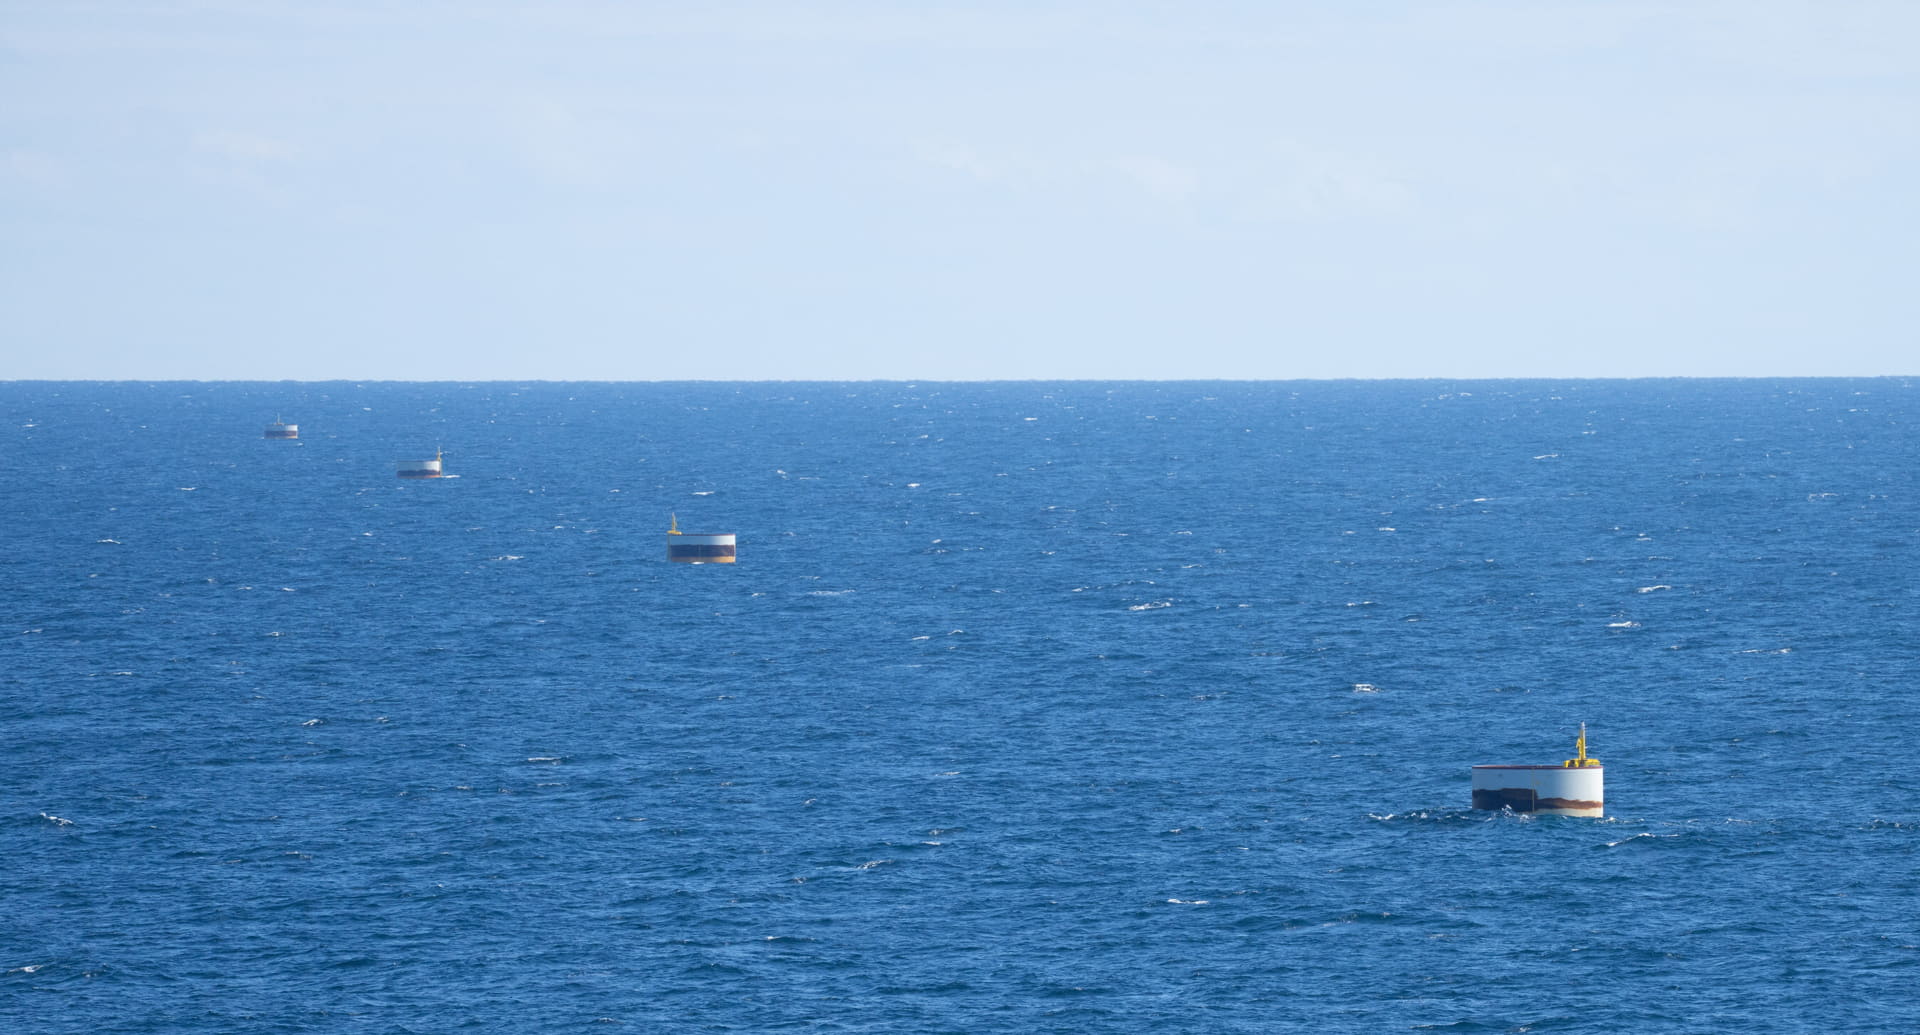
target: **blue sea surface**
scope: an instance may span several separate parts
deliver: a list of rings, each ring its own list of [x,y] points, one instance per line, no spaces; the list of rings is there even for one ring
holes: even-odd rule
[[[1912,1032],[1920,1029],[1920,391],[1907,379],[1052,383],[0,383],[0,484],[7,486],[0,566],[0,1029],[9,1032]],[[1608,778],[1603,821],[1470,810],[1469,766],[1566,759],[1582,721]],[[669,515],[685,530],[738,533],[735,566],[666,563]],[[442,450],[448,479],[402,482],[393,465]],[[297,442],[262,438],[275,417],[300,424]]]

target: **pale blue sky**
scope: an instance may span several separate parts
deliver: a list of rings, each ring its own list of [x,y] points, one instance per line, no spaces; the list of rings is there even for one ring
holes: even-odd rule
[[[671,2],[438,0],[0,0],[0,378],[485,379],[1247,378],[1914,374],[1920,310],[1920,3],[1898,2],[1445,2]]]

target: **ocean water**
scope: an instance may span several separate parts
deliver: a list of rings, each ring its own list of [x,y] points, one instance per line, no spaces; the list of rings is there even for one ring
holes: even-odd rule
[[[1383,1032],[1908,1032],[1920,1030],[1919,390],[1907,379],[1827,380],[914,384],[0,383],[0,471],[6,491],[0,627],[0,1030],[12,1032]],[[1471,811],[1469,765],[1563,760],[1582,721],[1608,773],[1603,821]],[[738,565],[672,566],[663,559],[669,515],[685,530],[738,533]],[[453,478],[404,483],[393,464],[439,450]],[[276,416],[301,425],[297,443],[260,437]]]

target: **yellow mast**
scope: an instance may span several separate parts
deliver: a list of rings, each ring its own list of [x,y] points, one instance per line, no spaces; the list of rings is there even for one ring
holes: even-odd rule
[[[670,518],[671,526],[668,535],[678,535],[682,534],[677,527],[677,516],[670,512]]]
[[[1565,761],[1562,767],[1571,768],[1601,767],[1602,763],[1597,759],[1588,757],[1586,751],[1586,740],[1585,725],[1583,721],[1580,726],[1580,732],[1576,741],[1576,757]]]

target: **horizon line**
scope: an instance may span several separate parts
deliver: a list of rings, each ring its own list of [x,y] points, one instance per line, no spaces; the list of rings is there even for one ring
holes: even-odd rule
[[[1732,374],[1568,376],[1541,375],[1358,377],[1265,377],[1257,378],[1211,377],[1165,378],[1037,377],[981,378],[676,378],[654,379],[591,378],[435,378],[429,379],[332,377],[324,378],[206,378],[184,377],[142,378],[0,378],[0,385],[53,384],[592,384],[1048,384],[1347,383],[1487,382],[1708,381],[1862,380],[1900,380],[1920,377],[1914,373],[1884,374]]]

